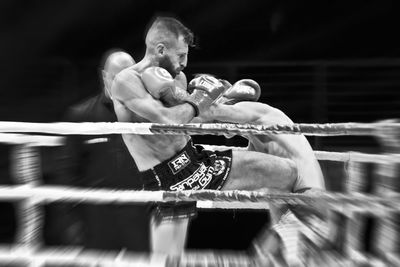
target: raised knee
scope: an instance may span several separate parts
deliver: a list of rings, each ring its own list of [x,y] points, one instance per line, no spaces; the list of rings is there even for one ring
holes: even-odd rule
[[[294,161],[290,160],[288,160],[289,172],[287,173],[289,173],[287,181],[288,182],[286,188],[287,190],[292,191],[296,182],[298,178],[298,170],[297,166]]]

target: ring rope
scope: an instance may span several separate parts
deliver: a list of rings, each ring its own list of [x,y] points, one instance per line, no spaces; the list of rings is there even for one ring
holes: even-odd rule
[[[339,203],[343,213],[356,210],[361,210],[374,211],[373,214],[377,211],[386,212],[389,210],[393,211],[394,210],[399,211],[399,194],[397,193],[392,194],[388,197],[383,198],[364,194],[330,194],[320,194],[312,196],[307,195],[307,199],[300,198],[294,194],[286,194],[282,197],[282,193],[270,193],[265,196],[261,195],[261,200],[259,199],[260,195],[253,196],[245,195],[233,195],[240,201],[246,202],[248,201],[260,203],[267,202],[276,202],[280,203],[305,205],[312,204],[316,202],[327,202],[323,204],[338,205]],[[191,194],[192,191],[187,192],[183,192],[184,196],[174,194],[182,192],[163,192],[161,196],[162,198],[162,202],[169,201],[176,201],[177,196],[179,201],[193,201]],[[216,132],[210,133],[208,127],[206,130],[206,134],[221,134],[220,130],[227,130],[231,125],[237,126],[235,131],[239,131],[241,135],[246,134],[246,130],[251,129],[252,133],[261,134],[257,132],[261,129],[253,126],[253,125],[220,124],[223,125],[228,125],[228,128],[220,127]],[[42,193],[26,197],[32,204],[36,204],[48,201]],[[174,128],[175,127],[179,127],[178,132],[182,130],[183,126],[187,128],[187,125],[172,125],[172,126],[172,130],[162,128],[162,134],[176,134]],[[385,130],[378,127],[374,127],[374,131],[369,132],[368,134],[366,130],[358,135],[377,135],[382,136],[383,131]],[[156,131],[158,125],[152,124],[155,128],[149,126],[150,134],[160,134]],[[231,200],[227,200],[211,194],[211,199],[219,201],[233,201]],[[346,133],[333,133],[330,128],[327,135],[346,135]],[[298,128],[294,128],[294,132],[290,133],[299,133],[300,127]],[[29,189],[41,189],[37,187],[30,185]],[[110,200],[115,203],[120,203],[119,200]],[[390,130],[399,129],[395,127],[391,127]],[[70,195],[66,196],[70,202]],[[212,192],[199,192],[202,193],[214,193]],[[256,192],[244,192],[247,193],[258,193]],[[160,125],[163,127],[171,125]],[[282,133],[286,133],[284,128]],[[44,261],[39,259],[39,263]],[[319,135],[318,133],[316,134],[309,134],[312,135]],[[194,134],[192,133],[184,132],[188,134]],[[267,131],[271,131],[270,127]],[[224,192],[228,194],[232,192]],[[78,202],[82,202],[82,200],[78,200]],[[34,255],[31,251],[30,255]],[[203,125],[198,125],[202,128]],[[386,130],[389,129],[386,125]],[[185,132],[188,129],[183,129]],[[376,157],[373,161],[376,162]],[[281,127],[280,125],[275,127]],[[260,130],[266,130],[263,128]],[[357,134],[351,133],[353,135]],[[49,201],[54,201],[53,199]]]
[[[39,146],[61,146],[65,144],[65,138],[61,136],[54,136],[34,135],[18,134],[4,133],[0,133],[0,143],[15,145]]]
[[[390,211],[400,211],[400,194],[396,193],[382,197],[374,195],[358,193],[353,193],[345,194],[341,193],[323,192],[305,194],[291,193],[272,193],[252,191],[220,191],[216,190],[186,191],[146,191],[124,190],[88,189],[80,189],[71,187],[59,186],[40,186],[34,187],[21,185],[23,186],[0,186],[0,200],[11,200],[16,201],[30,198],[32,203],[77,202],[112,204],[153,202],[196,201],[212,200],[218,202],[234,202],[238,201],[243,202],[271,203],[297,205],[315,205],[317,201],[319,205],[325,205],[336,210],[356,211],[372,212],[383,215]]]
[[[196,207],[200,209],[213,209],[234,210],[240,209],[247,210],[269,210],[270,208],[269,204],[267,203],[251,202],[241,202],[237,201],[231,202],[225,202],[217,201],[205,200],[203,201],[197,201],[196,203]]]
[[[386,162],[394,159],[396,155],[367,154],[355,152],[337,152],[315,151],[316,156],[320,160],[349,161],[371,162],[382,161]],[[61,145],[65,143],[65,137],[59,136],[26,135],[22,134],[0,134],[0,142],[3,141],[11,142],[11,144],[24,144],[28,146],[36,146],[40,145],[55,146]],[[243,203],[238,201],[234,202],[222,202],[207,200],[203,201],[197,201],[197,208],[208,209],[259,209],[257,210],[266,209],[270,209],[268,204],[255,202]],[[245,147],[215,146],[201,144],[207,149],[217,149],[222,150],[226,149],[245,150]],[[399,156],[396,161],[400,161]]]
[[[21,263],[28,262],[30,263],[35,262],[51,264],[52,263],[59,265],[60,264],[82,264],[91,266],[101,264],[101,266],[157,266],[162,267],[166,266],[166,261],[167,257],[162,255],[148,255],[137,253],[124,253],[123,258],[117,252],[89,250],[86,251],[81,248],[70,247],[62,248],[56,248],[34,251],[34,254],[29,248],[22,246],[14,246],[8,247],[4,246],[0,248],[0,262],[4,262]]]
[[[400,162],[400,154],[370,154],[352,151],[348,152],[320,151],[314,151],[315,155],[318,160],[331,161],[347,162],[351,161],[369,163],[392,162]],[[65,137],[61,136],[52,136],[34,135],[18,134],[4,133],[0,133],[0,143],[15,145],[40,146],[61,146],[65,144]],[[247,147],[226,146],[220,145],[213,145],[201,144],[205,149],[212,150],[225,150],[229,149],[238,150],[247,150]]]
[[[67,122],[45,123],[15,122],[8,122],[2,121],[0,124],[0,132],[25,133],[45,133],[65,135],[78,134],[87,135],[122,134],[131,134],[152,135],[157,134],[180,135],[184,134],[191,135],[199,135],[210,134],[215,135],[232,134],[237,134],[241,135],[252,134],[262,135],[283,133],[290,134],[301,134],[315,136],[333,136],[348,135],[371,136],[378,135],[383,132],[390,131],[400,131],[400,123],[395,122],[360,123],[340,123],[318,124],[267,125],[241,124],[224,123],[188,124],[167,124],[145,123],[103,122],[91,123],[93,122],[71,123]]]
[[[253,266],[255,257],[245,252],[239,251],[224,251],[220,252],[210,251],[188,251],[179,256],[171,256],[142,253],[126,252],[122,254],[116,251],[85,250],[81,248],[72,247],[44,249],[36,251],[32,253],[24,247],[19,247],[15,246],[7,247],[4,246],[0,248],[0,263],[10,263],[39,262],[42,264],[80,264],[94,266],[114,266],[123,267],[134,266],[143,267],[147,266],[158,267],[175,266],[177,262],[181,266],[249,266]],[[386,253],[384,259],[380,259],[366,254],[358,253],[356,257],[343,257],[328,251],[321,251],[317,254],[313,255],[313,258],[308,258],[308,264],[317,263],[323,261],[325,266],[357,266],[360,264],[372,264],[372,266],[387,266],[387,264],[394,264],[392,266],[396,266],[400,259],[398,254]]]
[[[349,151],[351,152],[344,152],[322,151],[314,151],[315,155],[318,160],[327,161],[349,162],[350,161],[368,163],[375,163],[396,162],[400,162],[400,154],[371,154],[359,152]],[[201,144],[205,149],[212,150],[225,150],[229,149],[236,150],[247,150],[247,147],[226,146],[218,145],[213,145]]]

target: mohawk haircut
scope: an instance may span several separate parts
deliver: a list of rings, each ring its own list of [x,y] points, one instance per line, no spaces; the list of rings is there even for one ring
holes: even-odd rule
[[[168,39],[171,35],[178,39],[179,36],[183,36],[185,43],[192,47],[194,46],[194,36],[193,32],[181,23],[180,21],[173,17],[161,16],[157,16],[151,22],[146,33],[145,40],[147,46],[151,46],[152,44],[161,43],[168,45]]]

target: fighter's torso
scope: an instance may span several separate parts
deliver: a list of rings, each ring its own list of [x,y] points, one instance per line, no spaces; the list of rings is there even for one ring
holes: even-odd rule
[[[139,170],[142,171],[149,169],[162,162],[172,157],[184,147],[189,139],[189,136],[177,135],[140,135],[126,134],[122,136],[124,141],[129,151],[136,163]],[[122,122],[152,122],[146,119],[145,119],[126,107],[123,102],[113,98],[115,112],[119,121]],[[134,90],[138,97],[144,94],[149,94],[144,88],[143,84],[137,84],[136,86],[132,86],[132,90]],[[142,68],[134,66],[123,71],[127,71],[132,72],[132,74],[140,76]]]

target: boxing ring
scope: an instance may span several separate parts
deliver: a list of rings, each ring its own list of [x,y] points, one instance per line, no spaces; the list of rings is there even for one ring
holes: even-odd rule
[[[400,266],[399,246],[400,238],[399,220],[400,208],[399,180],[400,176],[400,122],[385,121],[374,123],[299,124],[287,125],[213,124],[189,124],[167,125],[147,123],[46,123],[0,122],[0,143],[12,145],[11,160],[11,169],[15,185],[0,185],[0,200],[5,201],[14,201],[18,203],[17,214],[19,226],[14,244],[0,246],[0,264],[20,263],[24,266],[45,266],[45,264],[74,264],[85,266],[253,266],[255,258],[246,251],[188,251],[178,257],[168,257],[164,255],[134,253],[125,251],[116,252],[98,251],[75,247],[43,247],[41,237],[41,227],[43,223],[43,214],[42,205],[54,202],[73,202],[103,204],[116,204],[144,202],[197,201],[202,208],[240,208],[267,209],[269,203],[312,206],[316,201],[332,213],[340,214],[344,220],[333,222],[334,228],[343,227],[341,245],[343,249],[341,254],[329,249],[322,245],[332,241],[330,233],[335,229],[329,229],[327,234],[318,233],[318,230],[303,227],[301,231],[301,250],[296,252],[303,266],[348,266],[372,264],[374,266]],[[41,186],[41,167],[39,146],[60,146],[64,144],[66,135],[135,134],[147,135],[160,134],[181,134],[198,135],[205,134],[222,135],[227,133],[240,135],[251,134],[302,134],[314,136],[329,136],[352,135],[377,137],[387,152],[383,154],[369,154],[358,152],[339,152],[315,151],[318,160],[343,162],[347,164],[348,175],[344,193],[326,192],[303,194],[272,192],[203,190],[199,191],[145,191],[123,190],[85,189],[62,186]],[[363,248],[363,238],[368,217],[372,216],[376,221],[376,225],[371,234],[374,241],[373,253],[366,253]],[[365,193],[365,172],[366,164],[374,164],[374,193]],[[38,135],[44,133],[54,135],[50,136]],[[281,266],[277,263],[270,266]],[[221,149],[228,148],[220,145]]]

